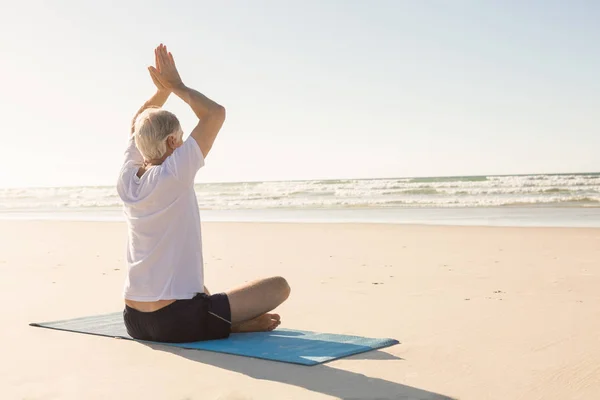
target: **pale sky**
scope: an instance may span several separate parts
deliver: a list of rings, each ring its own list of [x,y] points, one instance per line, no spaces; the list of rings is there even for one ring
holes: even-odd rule
[[[342,1],[193,1],[159,2],[147,1],[55,1],[3,2],[0,17],[2,152],[0,186],[114,185],[134,112],[155,91],[146,68],[153,62],[153,48],[163,41],[173,53],[184,82],[225,106],[229,115],[197,182],[572,172],[600,171],[600,55],[600,2],[591,0],[473,1]],[[187,135],[195,124],[192,111],[175,96],[164,106],[179,116]]]

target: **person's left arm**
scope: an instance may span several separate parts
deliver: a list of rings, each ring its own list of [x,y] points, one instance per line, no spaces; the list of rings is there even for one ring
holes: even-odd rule
[[[148,108],[155,107],[161,107],[164,105],[171,93],[170,91],[163,89],[163,91],[159,87],[155,94],[142,105],[135,115],[132,121],[130,135],[133,135],[134,131],[135,125],[136,120],[141,113]]]
[[[148,108],[153,107],[162,107],[166,103],[172,91],[168,89],[150,72],[152,67],[148,67],[150,75],[155,85],[157,90],[154,95],[143,104],[137,112],[133,118],[131,126],[130,134],[131,136],[134,132],[135,123],[137,118],[142,112]],[[160,67],[158,61],[158,57],[157,50],[155,50],[155,68],[159,70]]]

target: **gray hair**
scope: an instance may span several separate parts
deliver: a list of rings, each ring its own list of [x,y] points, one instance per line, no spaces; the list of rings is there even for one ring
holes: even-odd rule
[[[183,134],[179,121],[173,113],[159,108],[150,108],[143,111],[136,119],[134,127],[134,135],[136,146],[147,161],[161,158],[167,152],[167,138],[172,135],[176,135],[177,140],[182,138]]]

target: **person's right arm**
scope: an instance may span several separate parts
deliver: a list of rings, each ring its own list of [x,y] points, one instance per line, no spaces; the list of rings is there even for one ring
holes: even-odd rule
[[[198,123],[191,133],[192,138],[195,139],[204,157],[209,153],[218,134],[225,120],[226,113],[224,107],[211,100],[199,92],[184,85],[177,70],[172,54],[167,51],[166,46],[161,44],[157,49],[158,61],[158,69],[151,67],[149,69],[152,74],[169,90],[175,94],[188,104],[199,119]]]
[[[193,89],[189,88],[182,84],[181,86],[174,89],[173,92],[175,94],[188,104],[199,119],[197,126],[192,130],[191,136],[196,140],[205,158],[209,153],[218,134],[225,121],[226,116],[226,112],[224,107],[209,99],[204,95]]]

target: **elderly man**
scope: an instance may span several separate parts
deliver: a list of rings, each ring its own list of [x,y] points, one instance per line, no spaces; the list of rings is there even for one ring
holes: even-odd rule
[[[288,298],[290,291],[288,283],[281,276],[262,279],[222,293],[210,294],[204,284],[201,227],[199,210],[194,188],[194,180],[197,172],[202,167],[225,120],[225,108],[196,91],[183,85],[172,55],[162,43],[155,50],[155,65],[147,68],[158,91],[140,109],[134,118],[124,162],[118,179],[117,190],[123,204],[128,227],[127,254],[128,271],[124,289],[124,321],[129,334],[135,339],[168,342],[186,342],[226,338],[232,332],[269,331],[280,325],[280,316],[270,312]],[[188,139],[184,140],[180,124],[175,115],[161,108],[172,92],[189,105],[199,120]]]

